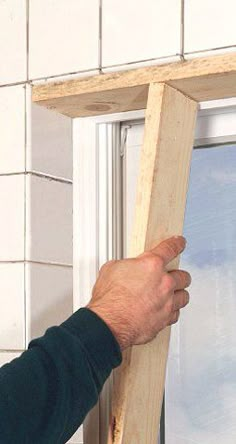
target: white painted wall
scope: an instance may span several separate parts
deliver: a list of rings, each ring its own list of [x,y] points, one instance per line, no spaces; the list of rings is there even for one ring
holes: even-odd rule
[[[6,362],[26,348],[28,340],[43,333],[47,327],[60,322],[72,312],[72,148],[71,123],[69,119],[31,105],[31,82],[48,82],[70,76],[84,76],[132,67],[166,62],[236,50],[236,28],[234,22],[236,11],[236,0],[128,0],[0,0],[0,215],[0,306],[3,320],[0,324],[0,363]],[[75,444],[82,438],[78,435],[72,440]]]

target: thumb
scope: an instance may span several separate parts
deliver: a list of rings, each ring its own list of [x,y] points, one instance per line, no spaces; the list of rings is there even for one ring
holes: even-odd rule
[[[157,255],[162,258],[163,261],[165,266],[175,258],[181,253],[182,253],[186,246],[186,239],[182,236],[175,236],[163,241],[158,245],[151,250],[150,250],[153,254]]]

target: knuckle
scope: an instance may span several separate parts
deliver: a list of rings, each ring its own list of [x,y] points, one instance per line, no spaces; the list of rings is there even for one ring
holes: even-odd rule
[[[107,268],[107,264],[103,264],[100,269],[99,272],[100,274],[104,272]]]
[[[105,271],[109,269],[111,266],[112,265],[118,261],[114,260],[111,260],[109,261],[108,261],[102,265],[100,269],[100,273]]]
[[[159,268],[164,268],[164,259],[160,256],[156,255],[155,258],[156,256],[156,263]]]
[[[141,260],[141,261],[145,260],[150,253],[146,251],[144,251],[144,252],[137,256],[136,259],[137,260]]]
[[[162,279],[162,283],[165,291],[168,293],[174,290],[176,284],[174,278],[170,275],[172,274],[165,274]]]
[[[163,260],[158,256],[154,254],[150,253],[145,258],[146,265],[149,269],[151,271],[155,271],[163,267]]]

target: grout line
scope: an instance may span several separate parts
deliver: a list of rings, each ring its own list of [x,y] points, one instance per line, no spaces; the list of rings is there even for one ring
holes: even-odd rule
[[[234,48],[236,51],[236,46],[235,44],[233,45],[226,46],[220,47],[215,47],[208,49],[210,48],[206,49],[202,49],[190,52],[185,52],[185,55],[189,55],[201,53],[205,53],[209,52],[222,50],[225,49],[230,49]],[[226,53],[227,55],[227,52]]]
[[[25,85],[27,84],[27,80],[23,80],[25,81],[21,81],[12,83],[1,84],[0,87],[0,88],[17,86]]]
[[[24,178],[25,184],[25,221],[24,244],[24,306],[25,310],[24,312],[25,332],[25,339],[24,337],[25,343],[25,348],[27,348],[28,343],[28,339],[29,327],[30,323],[28,318],[30,309],[29,308],[30,301],[30,297],[27,290],[28,288],[28,284],[27,280],[28,278],[28,274],[26,268],[27,243],[28,240],[27,235],[30,228],[31,222],[29,218],[31,214],[31,198],[30,194],[31,192],[31,188],[30,186],[27,190],[28,184],[26,178],[26,174]],[[28,204],[28,208],[27,205],[27,196],[29,201]],[[25,159],[27,165],[27,160],[25,156]],[[29,223],[29,227],[27,226],[28,224],[26,223]],[[30,238],[30,232],[29,234],[29,240]],[[26,169],[26,165],[25,166]]]
[[[25,175],[26,173],[26,171],[21,171],[19,172],[4,173],[0,173],[0,177],[9,176],[21,175]]]
[[[24,173],[26,172],[27,158],[27,98],[28,100],[27,93],[27,85],[24,86],[25,91],[24,100],[25,101],[24,106],[24,115],[25,119],[24,126]],[[10,174],[12,173],[7,173]]]
[[[15,259],[17,260],[0,260],[0,265],[3,264],[15,264],[19,263],[20,265],[20,263],[24,264],[25,260],[24,262],[24,259],[20,260]]]
[[[182,55],[183,54],[176,53],[171,55],[166,56],[162,56],[162,57],[146,59],[138,60],[130,62],[118,64],[112,65],[107,65],[102,67],[103,70],[112,68],[128,66],[136,65],[140,63],[144,63],[157,61],[164,60],[179,56],[180,58]]]
[[[25,171],[24,178],[24,269],[23,273],[24,285],[24,345],[27,349],[28,337],[28,311],[27,307],[28,303],[27,288],[27,276],[28,276],[26,268],[27,241],[27,232],[28,234],[27,223],[28,219],[27,218],[28,205],[31,205],[31,199],[27,204],[27,192],[28,194],[26,177],[28,160],[29,150],[30,148],[30,153],[32,148],[30,127],[31,123],[31,108],[30,104],[31,100],[31,89],[28,83],[25,87],[25,150],[25,163],[24,167]],[[29,0],[27,0],[27,78],[28,80],[29,68],[29,62],[28,64],[29,56]]]
[[[25,171],[26,173],[31,171],[32,159],[32,107],[32,93],[31,95],[32,90],[31,85],[27,84],[26,87],[26,135],[25,156]],[[30,165],[30,168],[28,168],[28,165]]]
[[[52,181],[69,184],[71,185],[73,182],[73,180],[71,179],[61,178],[57,176],[52,175],[32,170],[33,171],[27,171],[26,174],[27,174],[44,178]]]
[[[73,268],[73,264],[63,263],[56,262],[50,261],[44,261],[32,260],[28,260],[24,259],[26,260],[0,260],[0,265],[3,264],[38,264],[48,266],[46,265],[57,266],[62,267]]]
[[[27,203],[26,186],[27,186],[26,181],[26,176],[24,173],[24,268],[23,272],[24,290],[24,339],[23,337],[24,342],[24,346],[26,347],[27,329],[27,324],[26,319],[27,313],[26,300],[27,296],[26,291],[26,268],[25,264],[26,254],[26,234],[27,230],[26,229],[27,209],[26,207]],[[25,129],[24,136],[24,168],[26,172],[27,158],[27,113],[28,95],[27,86],[25,85],[25,114],[24,131]],[[28,16],[28,0],[27,1],[27,18]],[[28,25],[27,27],[27,43],[28,41]],[[27,79],[28,77],[28,61],[27,63]],[[27,61],[28,59],[28,54],[27,56]]]
[[[26,201],[26,176],[24,176],[24,274],[23,278],[24,282],[24,321],[25,319],[24,328],[24,343],[26,348],[27,327],[26,317],[27,315],[26,300],[27,296],[26,291],[26,268],[25,264],[26,256],[26,232],[27,234],[26,225],[27,214]]]
[[[27,301],[26,281],[26,262],[24,262],[24,274],[23,278],[24,282],[24,342],[26,348],[27,346],[27,332],[28,318]],[[24,245],[26,242],[26,236],[25,238]]]
[[[88,73],[95,71],[98,71],[98,67],[93,67],[85,70],[69,72],[65,72],[60,74],[49,76],[44,77],[40,77],[29,79],[29,83],[32,84],[34,84],[34,82],[46,82],[49,80],[53,80],[57,81],[61,82],[61,77],[67,76],[80,75]]]
[[[27,77],[27,81],[29,81],[29,12],[30,4],[29,0],[25,0],[26,2],[26,18],[27,22],[26,27],[27,25],[26,32],[26,40],[27,38],[26,44],[27,56],[26,67]]]
[[[107,65],[101,67],[101,74],[103,74],[103,70],[113,68],[119,67],[136,65],[140,63],[150,62],[163,60],[178,56],[182,59],[186,55],[192,55],[200,53],[204,53],[205,54],[209,52],[235,48],[236,51],[236,44],[233,45],[216,47],[198,50],[190,52],[185,52],[183,55],[182,53],[178,54],[174,54],[157,58],[146,59],[133,61],[115,65]],[[67,73],[64,73],[52,76],[42,77],[32,79],[24,80],[17,82],[1,84],[0,88],[18,86],[29,84],[30,85],[34,84],[34,82],[47,82],[47,80],[55,79],[56,82],[57,78],[59,82],[63,82],[63,77],[85,74],[87,78],[86,73],[90,73],[93,71],[98,71],[100,70],[96,67],[85,70]]]
[[[184,55],[185,37],[185,0],[181,0],[181,35],[180,50],[182,58],[183,59],[184,59]]]
[[[103,28],[103,3],[102,5],[103,0],[99,0],[99,70],[101,74],[102,72],[102,58],[103,60],[102,54],[102,50],[103,50],[102,46],[103,38],[102,40]]]
[[[31,264],[31,263],[33,264],[48,265],[64,267],[69,268],[73,268],[73,264],[63,263],[61,263],[50,261],[45,262],[45,261],[30,260],[26,260],[25,263],[27,264]]]
[[[57,182],[64,183],[71,185],[73,184],[73,181],[70,179],[62,178],[48,174],[43,173],[35,171],[31,170],[33,171],[25,171],[6,173],[0,173],[0,177],[9,176],[22,175],[22,174],[26,175],[30,175],[40,177],[53,181]]]

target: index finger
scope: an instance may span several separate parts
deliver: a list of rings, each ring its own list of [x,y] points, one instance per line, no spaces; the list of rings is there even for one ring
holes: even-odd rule
[[[182,236],[174,236],[162,242],[151,250],[152,253],[161,257],[164,263],[164,265],[166,265],[179,255],[181,253],[182,253],[185,248],[186,244],[186,239]]]

